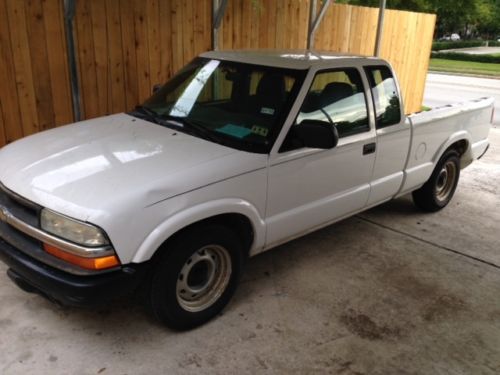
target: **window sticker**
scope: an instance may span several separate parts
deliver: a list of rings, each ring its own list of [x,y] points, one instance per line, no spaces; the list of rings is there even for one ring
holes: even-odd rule
[[[236,125],[232,124],[228,124],[220,128],[216,129],[216,131],[222,133],[241,139],[247,136],[253,132],[250,129]]]
[[[260,112],[262,113],[260,114],[273,115],[274,115],[275,111],[273,108],[263,107],[262,107]]]
[[[255,125],[253,127],[252,125],[251,131],[254,135],[255,134],[265,137],[267,136],[269,130],[268,129],[268,128],[263,127]]]

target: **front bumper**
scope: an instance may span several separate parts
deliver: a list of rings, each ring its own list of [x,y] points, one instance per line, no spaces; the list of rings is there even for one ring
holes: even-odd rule
[[[47,265],[23,253],[0,238],[0,259],[9,266],[8,275],[20,288],[26,291],[39,293],[53,301],[70,306],[89,306],[103,304],[114,298],[125,295],[136,289],[148,273],[150,263],[132,264],[123,266],[118,269],[93,275],[74,275]]]

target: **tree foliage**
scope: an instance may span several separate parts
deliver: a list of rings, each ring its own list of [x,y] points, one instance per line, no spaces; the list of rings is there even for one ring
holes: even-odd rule
[[[500,0],[387,0],[387,8],[392,9],[407,10],[411,11],[436,13],[438,17],[437,31],[439,35],[456,32],[462,34],[462,36],[470,36],[474,34],[481,34],[485,37],[495,37],[500,36]],[[370,6],[379,7],[380,0],[337,0],[338,3],[348,3],[353,5]]]

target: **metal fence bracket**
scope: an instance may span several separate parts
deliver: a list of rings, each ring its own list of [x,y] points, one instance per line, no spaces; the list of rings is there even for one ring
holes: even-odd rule
[[[379,13],[378,21],[376,38],[375,45],[374,56],[378,57],[380,56],[380,52],[382,39],[383,31],[384,19],[386,4],[386,0],[380,0]]]
[[[73,25],[76,9],[76,0],[64,0],[64,16],[65,32],[67,47],[67,54],[70,78],[70,82],[72,97],[72,104],[74,119],[75,121],[79,121],[82,119],[80,90],[78,78],[78,71],[76,57],[75,45],[73,31]]]
[[[310,50],[314,48],[314,37],[317,30],[331,2],[331,0],[324,0],[320,11],[318,15],[316,15],[317,4],[317,0],[310,0],[310,11],[309,26],[307,42],[307,49]]]
[[[212,29],[213,27],[212,34],[212,48],[216,51],[218,48],[218,37],[219,33],[218,32],[223,19],[224,14],[227,7],[228,0],[213,0],[213,22]]]

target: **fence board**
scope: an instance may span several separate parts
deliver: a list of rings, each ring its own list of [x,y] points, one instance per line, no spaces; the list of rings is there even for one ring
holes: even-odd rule
[[[93,0],[89,2],[90,9],[91,33],[93,41],[93,52],[94,56],[93,67],[96,83],[95,99],[97,103],[97,113],[102,114],[109,113],[108,92],[108,53],[107,23],[106,20],[106,3],[101,0]]]
[[[0,99],[2,106],[5,136],[5,142],[9,143],[23,136],[22,127],[18,125],[21,124],[20,110],[18,101],[17,88],[15,82],[15,70],[11,45],[9,26],[6,6],[5,2],[0,4],[0,57],[1,61],[0,68],[0,82],[3,82],[0,86]]]
[[[160,14],[158,0],[148,0],[147,2],[148,28],[147,32],[148,44],[150,72],[150,84],[153,85],[158,84],[162,82],[162,74],[161,57],[160,18]]]
[[[36,100],[33,82],[30,51],[26,46],[28,45],[28,36],[24,3],[21,2],[9,1],[7,7],[13,58],[15,62],[15,79],[19,103],[19,107],[24,109],[20,111],[23,135],[26,136],[38,132],[38,118]]]
[[[173,71],[177,71],[182,67],[183,63],[183,43],[182,12],[182,8],[180,0],[172,0],[171,9],[171,14],[170,21],[172,25],[171,29],[172,37],[172,55]],[[179,25],[179,27],[173,27],[173,25]]]
[[[150,66],[150,58],[148,42],[148,17],[145,12],[146,10],[142,0],[134,0],[134,19],[135,41],[135,47],[137,70],[136,72],[131,72],[134,74],[137,81],[138,93],[138,100],[141,102],[151,95]]]
[[[97,92],[97,80],[95,66],[94,39],[92,34],[93,32],[91,14],[91,3],[88,1],[76,1],[77,6],[76,11],[78,15],[75,22],[75,33],[77,41],[77,51],[79,67],[80,85],[82,100],[82,115],[86,118],[91,118],[99,115],[99,106]]]
[[[171,2],[161,1],[160,4],[160,18],[161,20],[159,34],[160,32],[160,58],[161,74],[159,78],[159,82],[163,82],[169,77],[173,75],[173,69],[172,44],[171,11]]]
[[[182,23],[177,27],[182,26],[182,41],[183,61],[182,65],[191,60],[194,56],[194,51],[193,44],[194,46],[193,33],[193,6],[192,1],[185,1],[180,2],[182,3]]]
[[[54,115],[54,123],[47,126],[50,127],[70,123],[73,119],[71,92],[68,77],[68,70],[66,48],[66,43],[63,30],[64,30],[63,13],[62,0],[55,0],[51,1],[42,1],[46,37],[45,38],[47,50],[48,68],[50,76],[50,81],[52,93],[52,104]]]
[[[0,145],[4,145],[6,142],[6,140],[4,126],[3,114],[1,102],[0,103]]]
[[[116,4],[116,0],[106,0],[106,21],[108,48],[108,69],[107,73],[108,77],[108,112],[113,113],[121,111],[126,108],[125,85],[125,75],[123,63],[122,32],[120,9]]]
[[[55,123],[55,117],[53,105],[52,86],[50,71],[46,68],[49,64],[47,46],[46,42],[47,38],[45,30],[45,23],[41,0],[35,0],[26,3],[26,9],[28,17],[28,28],[30,35],[28,43],[30,48],[33,73],[35,78],[34,85],[36,95],[38,116],[40,130],[44,130],[53,127]]]

